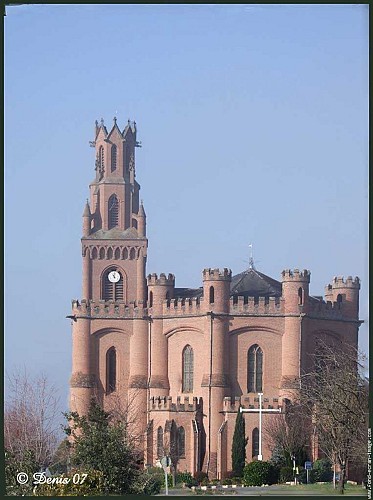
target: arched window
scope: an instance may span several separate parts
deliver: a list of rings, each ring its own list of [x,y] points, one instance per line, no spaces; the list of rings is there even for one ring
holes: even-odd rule
[[[102,283],[102,300],[124,300],[124,279],[121,272],[115,268],[110,268],[103,274]],[[111,275],[112,271],[116,273],[116,275]],[[110,279],[108,278],[110,274]]]
[[[116,145],[112,145],[111,152],[111,172],[113,172],[116,170],[117,162],[117,149]]]
[[[343,298],[341,294],[338,294],[337,297],[337,303],[340,304],[342,303]]]
[[[261,392],[262,390],[263,361],[263,353],[260,347],[255,343],[248,351],[248,369],[247,367],[248,381],[247,383],[248,387],[248,392]]]
[[[164,453],[163,438],[163,428],[160,426],[157,431],[157,456],[158,458],[162,458]]]
[[[209,293],[209,302],[210,304],[214,303],[214,287],[212,286],[210,286]]]
[[[252,432],[252,458],[257,457],[259,454],[259,432],[258,428],[254,428]]]
[[[179,427],[178,432],[178,456],[180,457],[184,457],[185,455],[185,431],[183,427]]]
[[[153,305],[153,293],[151,290],[149,293],[149,307],[152,307]]]
[[[130,260],[133,260],[137,257],[136,256],[135,248],[131,248],[130,250],[130,254],[129,256]]]
[[[303,289],[301,286],[298,290],[298,305],[303,305]]]
[[[182,392],[193,392],[193,382],[194,362],[194,358],[192,346],[188,345],[184,349],[182,355]]]
[[[108,394],[116,390],[116,351],[114,346],[107,351],[106,360],[106,368],[107,366],[106,373],[107,371],[106,380],[106,391]]]
[[[238,304],[238,296],[239,295],[235,294],[233,296],[233,303],[234,305]]]
[[[118,226],[119,218],[119,205],[117,197],[114,193],[113,195],[111,195],[108,201],[108,225],[109,229]]]
[[[99,172],[101,175],[102,176],[104,172],[104,150],[103,146],[100,146],[99,150],[98,159],[98,164]]]

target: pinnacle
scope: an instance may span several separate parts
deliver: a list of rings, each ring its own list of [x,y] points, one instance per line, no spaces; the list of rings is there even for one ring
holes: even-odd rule
[[[83,217],[90,217],[91,215],[88,199],[87,198],[83,214]]]
[[[143,204],[143,202],[141,199],[138,215],[140,216],[144,216],[146,215],[145,212]]]

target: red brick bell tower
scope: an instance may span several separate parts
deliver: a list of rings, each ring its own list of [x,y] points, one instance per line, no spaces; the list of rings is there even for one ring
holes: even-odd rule
[[[139,144],[136,139],[136,123],[129,121],[122,132],[119,128],[115,117],[114,123],[109,133],[102,119],[100,124],[96,121],[94,141],[90,143],[95,149],[95,178],[90,185],[90,200],[86,203],[83,214],[82,255],[83,260],[82,301],[73,301],[73,350],[71,386],[71,409],[83,414],[87,412],[90,400],[93,395],[103,402],[117,392],[123,400],[131,389],[131,379],[137,387],[146,386],[147,364],[146,324],[140,313],[138,322],[134,320],[135,309],[144,307],[147,294],[145,272],[147,249],[146,218],[143,206],[139,199],[140,186],[136,180],[135,151]],[[125,361],[131,351],[137,354],[135,363],[130,367]],[[122,317],[131,316],[131,321],[122,320],[119,325],[118,317]],[[113,366],[113,373],[107,374],[107,366]],[[116,359],[124,359],[120,364]]]

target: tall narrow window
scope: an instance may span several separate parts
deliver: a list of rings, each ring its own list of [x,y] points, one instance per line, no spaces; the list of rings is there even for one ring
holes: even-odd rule
[[[252,456],[253,458],[258,456],[259,454],[259,432],[258,428],[254,428],[252,432]]]
[[[108,201],[108,225],[109,229],[118,226],[119,216],[119,205],[117,197],[114,193],[113,195],[111,195]]]
[[[114,268],[110,268],[103,274],[102,283],[102,300],[124,300],[124,280],[121,272]]]
[[[178,432],[178,456],[180,457],[184,457],[185,455],[185,431],[183,427],[179,427]]]
[[[210,304],[214,303],[214,287],[212,286],[210,286],[209,293],[209,302]]]
[[[112,145],[111,152],[111,172],[113,172],[116,170],[117,164],[117,149],[116,145]]]
[[[100,146],[99,150],[98,161],[99,173],[102,174],[103,174],[104,170],[104,150],[103,146]]]
[[[111,347],[107,352],[106,358],[107,374],[106,392],[109,393],[114,392],[116,389],[116,351],[114,347]]]
[[[182,373],[183,377],[182,380],[182,392],[193,392],[193,382],[194,362],[194,358],[192,346],[188,345],[183,349],[182,360]]]
[[[263,353],[260,347],[255,343],[248,351],[247,369],[248,379],[247,384],[248,388],[248,392],[262,392],[263,364]]]
[[[149,307],[152,307],[153,305],[153,293],[151,290],[149,293]]]
[[[341,294],[338,294],[337,297],[337,303],[340,304],[342,303],[343,298]]]
[[[160,426],[157,431],[157,456],[158,458],[162,458],[164,453],[163,450],[164,449],[163,444],[163,428]]]
[[[303,288],[300,287],[298,290],[298,303],[299,305],[303,305]]]

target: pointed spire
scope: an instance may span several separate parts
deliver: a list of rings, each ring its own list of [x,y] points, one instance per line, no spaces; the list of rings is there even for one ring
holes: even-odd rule
[[[114,127],[117,123],[117,118],[115,115],[113,119],[114,123]]]
[[[89,203],[87,198],[83,214],[83,217],[90,217],[91,215],[91,213]]]

